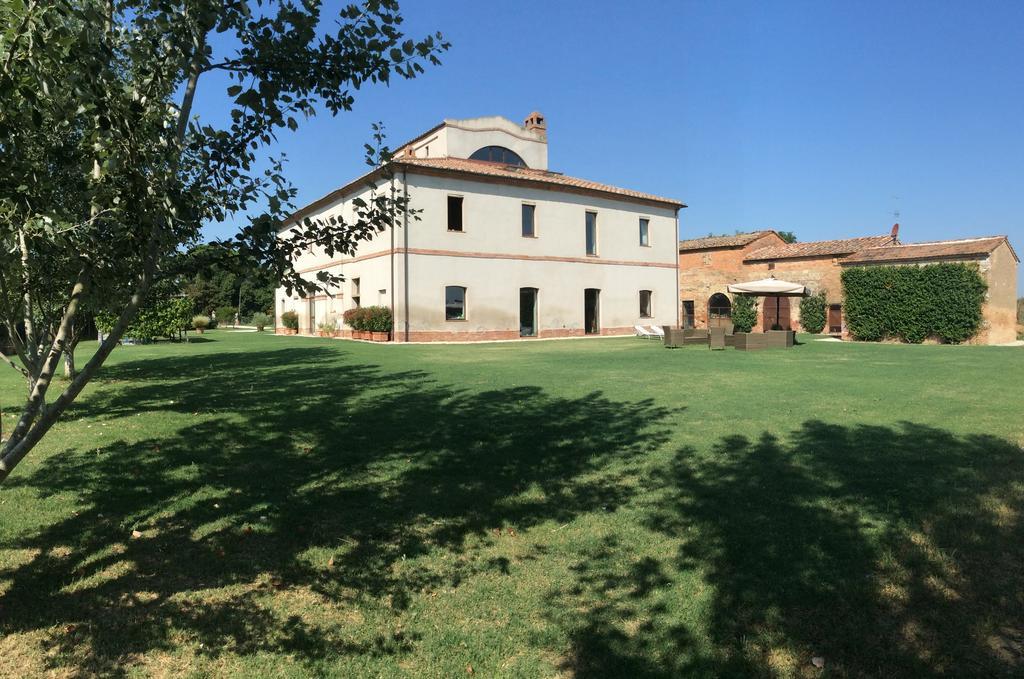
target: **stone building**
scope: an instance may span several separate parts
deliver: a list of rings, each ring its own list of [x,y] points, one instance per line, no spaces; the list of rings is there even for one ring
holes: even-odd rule
[[[973,342],[993,344],[1012,341],[1015,337],[1015,300],[1018,257],[1005,236],[904,244],[898,239],[898,224],[889,234],[846,239],[787,244],[775,231],[768,230],[724,236],[684,240],[679,243],[681,317],[685,326],[704,327],[726,322],[731,313],[732,297],[727,291],[726,285],[774,276],[780,279],[803,284],[813,293],[823,292],[829,305],[825,332],[839,336],[848,336],[843,309],[842,271],[845,266],[904,265],[943,262],[976,262],[989,286],[983,310],[983,325]],[[764,298],[759,309],[759,328],[768,329],[777,322],[785,329],[800,329],[799,300]]]
[[[297,270],[311,276],[324,269],[346,277],[340,289],[305,299],[277,290],[277,319],[285,310],[298,313],[301,333],[314,333],[320,323],[340,318],[345,309],[377,304],[391,308],[394,319],[393,341],[454,341],[633,333],[633,325],[678,324],[678,211],[685,206],[679,201],[568,176],[548,169],[547,123],[536,111],[521,125],[500,117],[446,120],[398,148],[391,166],[395,191],[407,196],[419,219],[360,244],[353,256],[331,257],[316,251],[305,252],[296,263]],[[355,180],[297,211],[278,233],[287,239],[290,226],[306,218],[319,219],[351,215],[355,198],[367,199],[367,176]]]

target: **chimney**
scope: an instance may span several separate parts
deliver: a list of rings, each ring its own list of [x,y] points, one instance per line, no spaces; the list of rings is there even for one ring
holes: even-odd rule
[[[534,111],[524,120],[524,127],[528,130],[537,132],[546,139],[546,121],[543,115],[539,111]]]
[[[893,244],[898,244],[899,223],[895,223],[892,228],[890,236]]]

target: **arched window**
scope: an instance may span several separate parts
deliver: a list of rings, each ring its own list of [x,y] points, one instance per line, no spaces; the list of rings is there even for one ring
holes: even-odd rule
[[[521,157],[513,151],[507,148],[500,146],[486,146],[474,152],[470,157],[471,160],[476,160],[492,162],[523,167],[528,167]]]
[[[731,302],[727,296],[722,293],[715,293],[708,299],[708,323],[709,327],[718,327],[723,324],[728,322],[731,317]]]

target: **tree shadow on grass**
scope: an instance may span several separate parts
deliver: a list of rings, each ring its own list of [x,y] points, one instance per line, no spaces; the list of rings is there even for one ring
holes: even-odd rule
[[[647,528],[674,545],[661,557],[629,560],[629,546],[610,541],[578,562],[575,586],[552,597],[563,608],[602,598],[572,632],[573,650],[566,664],[577,676],[1024,676],[1024,530],[1024,452],[1013,443],[988,435],[963,436],[921,425],[847,427],[808,420],[784,443],[768,432],[755,441],[739,436],[724,437],[709,451],[684,450],[651,481],[652,492],[664,499],[645,518]],[[696,606],[708,606],[698,630],[677,624],[688,593],[672,589],[675,582],[694,574],[711,590]],[[622,621],[640,617],[645,624],[626,630]],[[811,658],[824,657],[824,671],[811,666]]]
[[[384,600],[392,612],[404,611],[414,594],[440,587],[457,587],[466,576],[502,566],[478,553],[501,527],[525,528],[549,521],[565,522],[580,514],[625,503],[630,485],[621,481],[637,472],[632,458],[667,439],[662,423],[670,413],[648,401],[616,402],[598,393],[563,399],[531,386],[469,393],[435,381],[420,371],[389,373],[375,365],[353,363],[343,351],[320,348],[289,348],[258,353],[230,353],[123,362],[105,372],[103,387],[75,406],[71,416],[131,428],[136,414],[149,411],[196,417],[172,436],[104,445],[100,451],[65,451],[49,458],[36,472],[10,480],[40,495],[71,492],[82,498],[79,512],[11,545],[32,555],[26,562],[0,571],[0,633],[44,632],[51,647],[50,663],[76,666],[81,673],[121,674],[143,655],[173,651],[185,642],[212,656],[274,652],[297,655],[305,662],[344,654],[372,656],[409,653],[418,639],[398,628],[355,639],[345,627],[315,620],[316,612],[355,603],[372,606]],[[441,554],[439,559],[413,561],[415,556]],[[291,604],[315,615],[289,613]]]

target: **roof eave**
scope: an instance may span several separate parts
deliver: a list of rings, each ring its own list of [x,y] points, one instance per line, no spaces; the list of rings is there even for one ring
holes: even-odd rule
[[[548,190],[591,195],[598,195],[622,201],[670,207],[677,210],[689,207],[685,203],[673,199],[642,196],[636,196],[598,189],[546,182],[540,179],[527,176],[515,177],[509,177],[490,174],[459,168],[439,167],[407,161],[401,158],[396,158],[391,163],[400,166],[411,172],[417,172],[427,175],[438,176],[455,175],[476,178],[481,178],[485,181],[507,182],[535,186]]]

